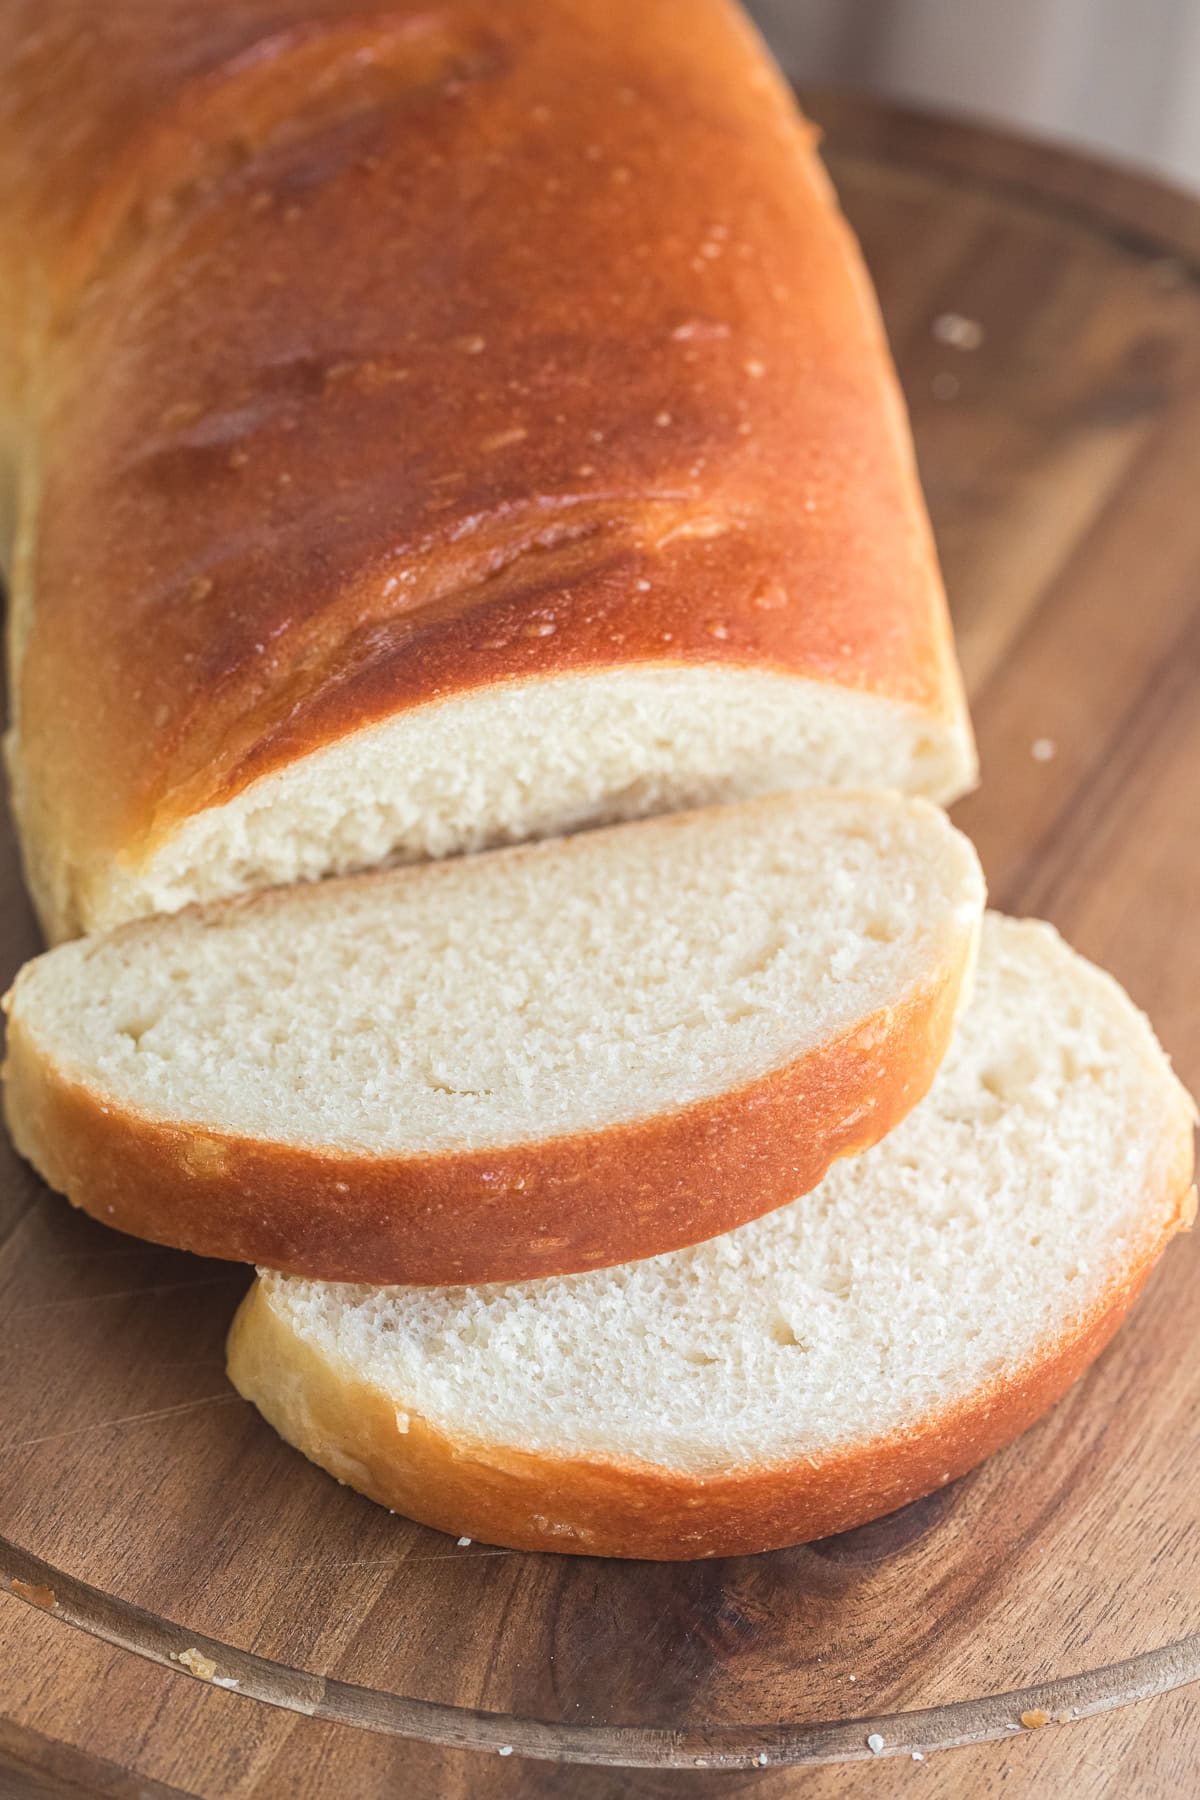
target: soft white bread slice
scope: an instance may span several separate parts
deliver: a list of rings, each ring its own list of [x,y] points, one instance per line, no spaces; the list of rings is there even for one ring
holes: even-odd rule
[[[877,1142],[926,1091],[947,1047],[982,916],[983,882],[973,849],[931,803],[889,794],[806,793],[608,829],[562,841],[288,890],[126,926],[109,936],[66,944],[25,968],[11,993],[5,1105],[15,1142],[56,1189],[113,1226],[185,1248],[335,1280],[448,1283],[568,1272],[660,1253],[726,1231],[812,1187],[833,1160]]]
[[[1112,980],[1070,952],[1049,926],[987,917],[974,999],[930,1095],[891,1136],[792,1205],[711,1242],[636,1265],[534,1283],[440,1290],[339,1287],[263,1274],[240,1309],[229,1340],[230,1379],[285,1438],[344,1482],[425,1523],[499,1545],[645,1558],[685,1558],[746,1553],[811,1539],[873,1518],[962,1473],[1022,1430],[1080,1374],[1117,1327],[1166,1241],[1192,1220],[1193,1109],[1143,1018]]]

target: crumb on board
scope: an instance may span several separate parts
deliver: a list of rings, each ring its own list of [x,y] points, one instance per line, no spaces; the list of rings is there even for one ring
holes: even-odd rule
[[[170,1652],[171,1658],[199,1679],[210,1682],[216,1677],[217,1667],[215,1662],[196,1647],[190,1647],[181,1652]]]
[[[762,1752],[754,1759],[759,1766],[766,1767],[769,1760],[766,1752]]]
[[[57,1597],[53,1589],[43,1584],[26,1582],[18,1577],[11,1580],[11,1590],[17,1597],[42,1610],[51,1611],[57,1604]]]
[[[1052,760],[1056,753],[1057,746],[1054,740],[1048,737],[1039,737],[1032,742],[1030,752],[1033,759],[1041,764]]]
[[[926,1759],[924,1753],[919,1751],[913,1751],[911,1754],[911,1760],[915,1762],[922,1762]]]
[[[1020,1715],[1020,1725],[1028,1730],[1038,1729],[1047,1725],[1051,1722],[1051,1715],[1041,1708],[1024,1710]]]
[[[499,1746],[498,1753],[501,1757],[507,1757],[514,1754],[514,1746],[510,1744]]]
[[[458,1547],[467,1547],[471,1545],[473,1541],[469,1536],[460,1536],[457,1540]]]
[[[866,1743],[872,1754],[877,1756],[883,1753],[885,1745],[885,1740],[879,1732],[871,1732],[866,1739]]]
[[[984,341],[984,329],[979,321],[956,312],[945,312],[935,318],[932,325],[932,334],[936,341],[963,351],[972,351],[978,349]]]
[[[1060,1724],[1066,1724],[1071,1722],[1074,1715],[1072,1711],[1062,1711],[1057,1716],[1057,1722]]]

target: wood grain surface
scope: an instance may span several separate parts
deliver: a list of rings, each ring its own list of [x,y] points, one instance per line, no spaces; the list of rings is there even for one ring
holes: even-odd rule
[[[1065,1402],[1015,1447],[937,1497],[840,1539],[759,1558],[698,1565],[620,1565],[465,1547],[372,1508],[287,1452],[223,1384],[222,1338],[245,1275],[129,1242],[72,1213],[8,1154],[0,1167],[0,1569],[0,1794],[494,1800],[529,1796],[897,1794],[1158,1798],[1196,1787],[1200,1662],[1200,1490],[1193,1469],[1200,1409],[1198,1245],[1174,1246],[1125,1332]],[[878,281],[910,402],[982,744],[984,787],[956,815],[978,842],[997,905],[1051,917],[1083,952],[1112,968],[1153,1016],[1186,1081],[1200,1086],[1200,806],[1200,207],[1141,180],[1009,138],[825,96],[812,104],[828,131],[830,163]],[[0,949],[7,974],[35,944],[8,839],[0,855]],[[172,1660],[195,1646],[237,1690],[215,1688]],[[978,323],[973,349],[945,340],[948,313]],[[1034,1707],[1055,1722],[1024,1731],[1018,1714]]]

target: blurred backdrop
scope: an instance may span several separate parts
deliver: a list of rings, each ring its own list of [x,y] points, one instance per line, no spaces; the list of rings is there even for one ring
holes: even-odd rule
[[[747,0],[787,72],[802,84],[866,88],[911,104],[981,116],[1074,143],[1156,172],[1178,183],[1200,188],[1200,0]]]

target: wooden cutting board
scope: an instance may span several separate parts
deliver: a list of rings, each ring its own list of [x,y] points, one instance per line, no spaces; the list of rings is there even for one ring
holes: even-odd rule
[[[1167,1795],[1194,1789],[1200,1678],[1199,1245],[1174,1246],[1128,1328],[1066,1402],[1019,1444],[949,1490],[848,1536],[769,1556],[701,1565],[628,1565],[509,1553],[445,1538],[373,1508],[288,1452],[223,1383],[222,1342],[245,1272],[140,1246],[75,1215],[0,1150],[0,1586],[0,1763],[0,1794],[494,1796],[741,1793],[756,1767],[755,1794],[899,1794],[917,1779],[927,1795]],[[1013,139],[825,99],[831,165],[879,284],[910,402],[981,738],[984,786],[957,814],[979,844],[997,905],[1053,918],[1081,950],[1113,969],[1151,1013],[1186,1080],[1200,1077],[1200,207],[1143,181]],[[7,976],[36,944],[8,837],[0,857],[0,948]],[[1030,1732],[1015,1723],[1033,1707],[1072,1721]]]

